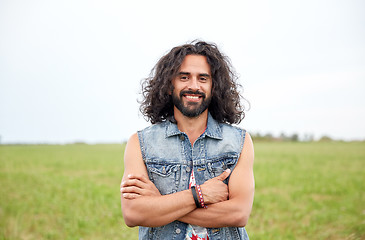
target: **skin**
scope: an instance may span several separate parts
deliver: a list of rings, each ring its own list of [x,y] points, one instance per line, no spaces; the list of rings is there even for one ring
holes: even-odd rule
[[[201,185],[203,196],[207,209],[197,209],[190,189],[167,195],[161,195],[156,187],[148,178],[147,170],[142,158],[137,134],[132,135],[127,144],[124,157],[125,169],[121,185],[121,198],[122,210],[125,222],[129,227],[138,226],[156,227],[165,225],[176,220],[204,227],[242,227],[246,225],[252,208],[254,193],[254,183],[253,166],[254,154],[252,141],[250,135],[246,133],[244,145],[236,167],[232,173],[228,169],[219,176],[211,179]],[[174,87],[172,94],[179,96],[181,91],[190,90],[196,92],[203,92],[208,98],[211,94],[212,80],[209,65],[204,56],[196,55],[187,55],[180,68],[180,74],[171,81]],[[208,109],[195,117],[186,117],[175,106],[174,114],[179,130],[187,134],[192,145],[195,141],[204,131],[207,125]],[[184,107],[190,109],[197,108],[203,100],[200,94],[188,94],[181,97]],[[228,186],[222,182],[231,174]]]

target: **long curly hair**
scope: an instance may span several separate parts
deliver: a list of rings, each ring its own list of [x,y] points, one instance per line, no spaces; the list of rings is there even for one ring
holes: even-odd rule
[[[190,55],[201,55],[206,57],[211,69],[212,81],[212,97],[211,102],[208,108],[213,118],[221,123],[239,124],[245,115],[243,107],[240,102],[242,96],[238,90],[241,86],[237,81],[237,78],[229,59],[220,52],[215,44],[201,41],[195,41],[174,48],[160,59],[152,70],[150,76],[142,81],[142,99],[140,107],[141,113],[145,116],[147,121],[151,121],[152,124],[168,120],[173,120],[174,110],[171,93],[173,89],[171,81],[178,73],[185,56]]]

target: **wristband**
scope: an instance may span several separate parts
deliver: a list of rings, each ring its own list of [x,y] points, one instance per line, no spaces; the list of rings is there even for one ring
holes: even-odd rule
[[[197,208],[201,208],[201,206],[198,198],[197,193],[195,189],[195,186],[191,186],[192,194]]]
[[[207,208],[207,206],[205,205],[201,189],[199,185],[196,185],[197,193],[198,191],[199,200],[201,208]]]

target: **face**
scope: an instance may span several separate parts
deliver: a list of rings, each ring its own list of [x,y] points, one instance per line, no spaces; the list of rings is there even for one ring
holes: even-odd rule
[[[173,103],[176,108],[184,115],[191,118],[199,116],[202,113],[208,108],[211,100],[212,82],[210,67],[207,61],[205,56],[197,55],[187,55],[184,59],[179,70],[178,74],[172,81],[173,88],[172,97]]]

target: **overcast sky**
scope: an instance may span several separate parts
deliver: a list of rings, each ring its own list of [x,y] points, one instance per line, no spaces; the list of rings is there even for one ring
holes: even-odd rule
[[[80,141],[91,143],[102,142],[120,142],[128,139],[131,134],[149,125],[137,110],[141,79],[147,77],[158,59],[175,46],[197,39],[216,43],[225,54],[229,56],[240,78],[245,98],[249,100],[251,106],[240,126],[254,133],[290,134],[297,133],[301,136],[312,134],[317,138],[325,134],[337,139],[365,139],[365,2],[361,0],[310,0],[296,1],[290,0],[224,1],[175,1],[65,0],[61,1],[43,0],[0,0],[0,134],[2,143],[65,143]]]

